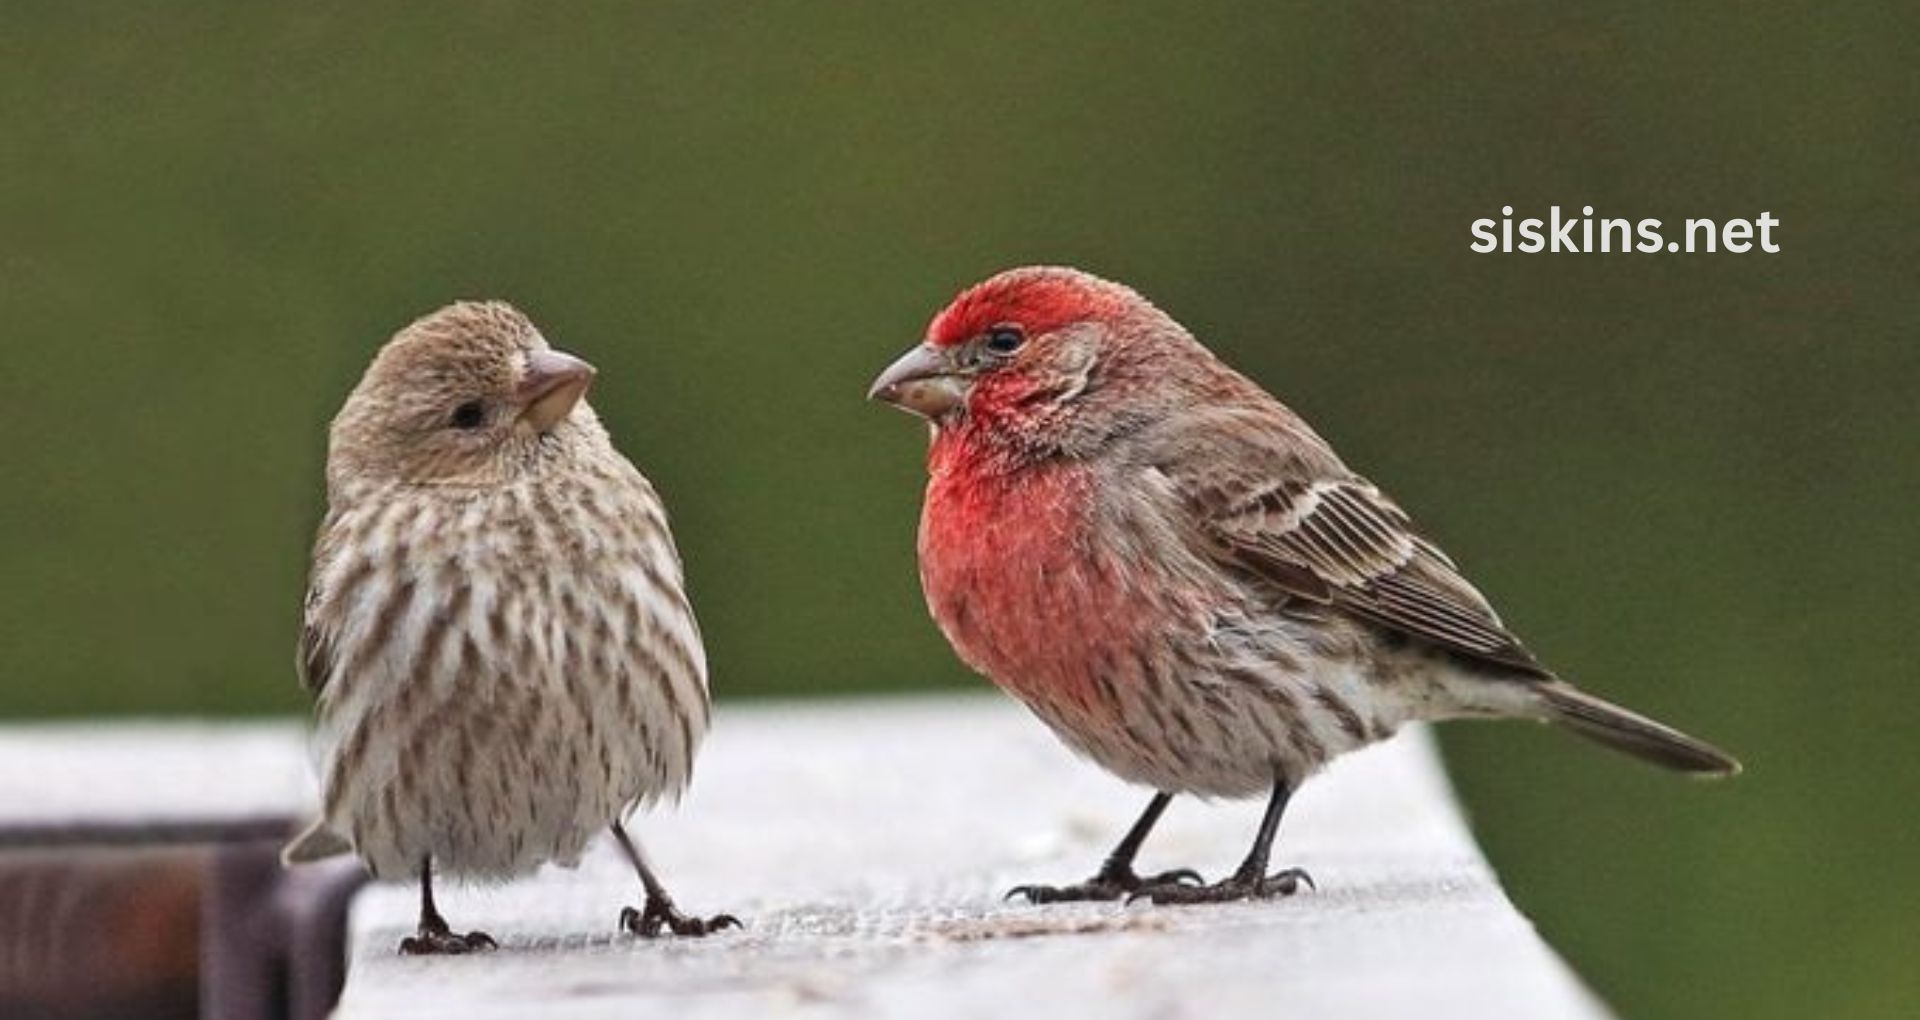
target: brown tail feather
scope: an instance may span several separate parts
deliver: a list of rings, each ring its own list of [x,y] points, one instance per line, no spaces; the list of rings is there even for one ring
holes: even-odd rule
[[[287,866],[321,860],[336,855],[351,852],[352,844],[328,827],[325,819],[316,821],[282,851],[282,864]]]
[[[1538,688],[1550,719],[1600,744],[1669,769],[1706,776],[1732,776],[1742,771],[1739,762],[1724,752],[1703,741],[1563,683],[1552,682]]]

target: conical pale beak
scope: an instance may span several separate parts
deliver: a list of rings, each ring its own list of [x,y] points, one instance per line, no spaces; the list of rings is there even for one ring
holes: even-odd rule
[[[537,350],[528,354],[526,372],[516,391],[516,399],[522,408],[518,421],[537,433],[546,433],[566,417],[586,394],[596,373],[590,364],[574,356],[555,350]]]
[[[929,419],[938,420],[965,402],[971,380],[957,368],[946,352],[925,343],[906,352],[877,377],[868,393],[869,399],[879,400]]]

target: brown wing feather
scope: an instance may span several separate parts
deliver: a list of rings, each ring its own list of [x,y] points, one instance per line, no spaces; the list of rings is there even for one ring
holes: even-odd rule
[[[326,594],[321,587],[320,578],[325,575],[337,549],[339,513],[331,506],[319,529],[313,552],[309,584],[302,606],[302,628],[296,663],[301,686],[316,700],[327,687],[338,665],[332,629],[323,625],[321,607]]]
[[[297,663],[301,685],[313,697],[318,698],[325,689],[331,678],[335,665],[333,642],[318,624],[312,609],[316,598],[310,593],[304,618]]]
[[[1334,606],[1374,623],[1443,648],[1487,662],[1543,676],[1549,674],[1504,626],[1484,597],[1466,581],[1443,551],[1415,531],[1408,516],[1367,481],[1348,472],[1310,429],[1282,409],[1281,416],[1256,423],[1243,414],[1221,418],[1222,430],[1209,437],[1210,454],[1228,454],[1228,460],[1205,459],[1222,470],[1183,473],[1178,462],[1158,465],[1187,500],[1202,533],[1217,553],[1291,595]]]

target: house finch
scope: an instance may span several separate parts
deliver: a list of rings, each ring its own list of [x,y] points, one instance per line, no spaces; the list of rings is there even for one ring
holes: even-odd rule
[[[586,362],[552,349],[527,317],[504,303],[457,303],[418,320],[385,344],[333,423],[327,469],[328,509],[316,540],[298,664],[303,683],[316,700],[324,785],[322,817],[284,851],[288,864],[353,851],[377,878],[418,877],[422,896],[418,933],[400,945],[406,953],[462,953],[495,945],[486,933],[454,934],[433,905],[432,871],[499,880],[531,871],[543,862],[576,863],[593,834],[607,826],[641,878],[646,905],[623,910],[621,927],[639,934],[700,935],[739,922],[728,916],[694,919],[680,913],[621,824],[634,807],[683,792],[709,713],[705,656],[662,505],[652,486],[616,449],[584,398],[595,372]]]
[[[921,580],[933,617],[963,660],[1027,704],[1070,747],[1123,779],[1157,790],[1146,811],[1092,879],[1069,887],[1025,886],[1013,891],[1035,902],[1139,896],[1173,904],[1290,895],[1307,876],[1296,868],[1267,874],[1271,844],[1291,792],[1335,756],[1387,738],[1406,722],[1469,717],[1523,718],[1558,723],[1612,748],[1685,773],[1732,774],[1738,763],[1712,746],[1578,690],[1546,669],[1509,633],[1486,601],[1392,501],[1351,469],[1293,412],[1212,355],[1181,326],[1131,289],[1068,268],[1024,268],[1005,272],[963,293],[931,321],[925,340],[881,373],[869,395],[927,418],[934,428],[919,542]],[[1233,876],[1209,886],[1188,870],[1141,878],[1131,867],[1138,848],[1176,793],[1213,797],[1271,796],[1251,851]]]

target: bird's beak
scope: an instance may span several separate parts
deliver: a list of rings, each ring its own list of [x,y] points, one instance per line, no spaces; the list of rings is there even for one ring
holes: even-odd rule
[[[907,351],[879,375],[870,388],[868,396],[931,420],[938,420],[963,403],[970,388],[971,379],[944,350],[923,343]]]
[[[517,420],[536,433],[546,433],[566,417],[585,395],[595,375],[595,369],[584,360],[556,350],[536,350],[528,354],[526,372],[516,390],[516,400],[522,408]]]

